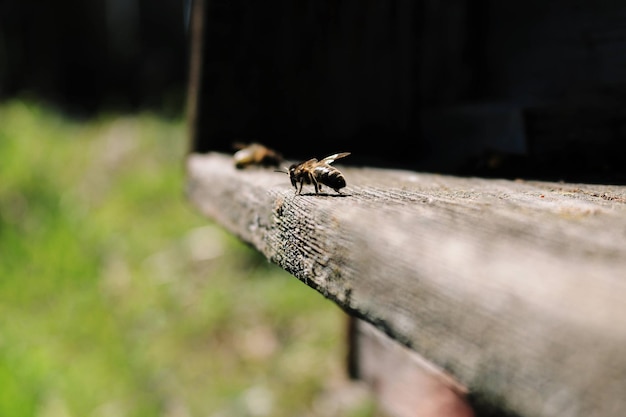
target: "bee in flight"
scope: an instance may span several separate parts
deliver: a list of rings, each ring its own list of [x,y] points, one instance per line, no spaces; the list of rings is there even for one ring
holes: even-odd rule
[[[336,168],[330,165],[336,160],[350,155],[350,151],[331,155],[319,161],[315,157],[299,164],[292,164],[287,171],[278,171],[288,174],[291,182],[296,190],[296,194],[300,194],[304,184],[313,184],[317,195],[322,189],[322,185],[328,186],[341,195],[340,189],[346,187],[346,182],[342,173]]]
[[[243,144],[237,143],[233,145],[238,150],[233,156],[236,168],[242,169],[252,165],[267,166],[278,166],[282,160],[282,156],[277,152],[258,143]]]

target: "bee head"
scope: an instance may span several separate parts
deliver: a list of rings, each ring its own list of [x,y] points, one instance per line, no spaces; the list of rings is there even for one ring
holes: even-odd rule
[[[298,166],[298,164],[293,164],[289,168],[283,167],[285,168],[275,170],[275,172],[280,172],[289,175],[291,183],[294,187],[295,188],[297,188],[297,179],[296,170]]]
[[[297,189],[297,184],[295,171],[298,165],[296,164],[292,164],[289,168],[288,172],[290,177],[290,180],[295,189],[296,187]]]

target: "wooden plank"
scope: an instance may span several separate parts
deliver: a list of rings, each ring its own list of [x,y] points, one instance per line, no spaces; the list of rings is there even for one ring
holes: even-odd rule
[[[295,195],[286,175],[262,169],[236,170],[230,156],[214,153],[188,156],[188,197],[203,212],[252,245],[270,259],[354,315],[369,322],[456,377],[473,395],[510,413],[527,416],[616,416],[626,408],[626,246],[626,187],[463,178],[395,170],[342,168],[348,182],[344,195]]]

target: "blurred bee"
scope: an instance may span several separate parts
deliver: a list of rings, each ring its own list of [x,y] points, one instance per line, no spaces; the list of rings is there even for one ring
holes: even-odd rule
[[[341,195],[340,189],[346,187],[346,182],[342,173],[336,168],[330,165],[336,160],[350,155],[350,151],[331,155],[319,161],[315,158],[306,161],[299,164],[292,164],[287,171],[280,171],[288,174],[292,184],[296,190],[296,194],[300,194],[304,184],[313,184],[317,195],[322,189],[322,185],[328,186]]]
[[[243,144],[237,143],[233,145],[238,150],[233,156],[236,168],[241,169],[254,165],[267,166],[278,166],[282,161],[282,156],[278,153],[258,143]]]

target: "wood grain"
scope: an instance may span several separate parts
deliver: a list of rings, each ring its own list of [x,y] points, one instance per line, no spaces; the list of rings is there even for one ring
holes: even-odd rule
[[[268,258],[357,317],[366,320],[456,377],[473,395],[515,416],[618,416],[626,406],[626,187],[462,178],[406,171],[363,168],[342,168],[348,183],[343,196],[330,191],[328,195],[295,195],[286,175],[262,169],[236,170],[230,157],[218,153],[190,155],[187,162],[189,198],[201,211],[256,248]]]

